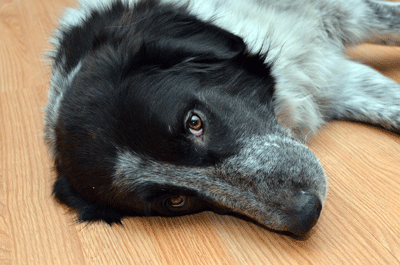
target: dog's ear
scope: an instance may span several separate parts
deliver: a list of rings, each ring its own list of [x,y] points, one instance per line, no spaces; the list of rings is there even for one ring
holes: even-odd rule
[[[186,26],[176,28],[170,38],[166,39],[164,45],[168,46],[176,51],[180,51],[180,53],[186,53],[187,55],[212,60],[227,60],[235,57],[245,52],[246,47],[243,40],[239,37],[215,26],[201,22],[197,22]]]
[[[239,37],[210,23],[198,20],[197,18],[185,14],[176,14],[172,17],[169,17],[168,21],[160,21],[160,25],[163,25],[158,33],[163,43],[176,51],[186,52],[195,55],[202,55],[208,57],[211,59],[223,60],[230,59],[244,52],[246,48],[243,40]]]
[[[181,17],[177,16],[167,22],[160,25],[164,25],[157,29],[151,29],[152,36],[149,41],[144,38],[142,47],[136,57],[141,58],[141,65],[157,65],[167,68],[182,62],[188,61],[201,63],[205,62],[209,63],[229,60],[244,54],[246,50],[246,46],[243,40],[239,37],[213,25],[199,21],[193,18]]]

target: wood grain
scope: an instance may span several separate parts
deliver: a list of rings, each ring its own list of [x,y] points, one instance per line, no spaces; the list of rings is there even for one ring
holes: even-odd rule
[[[322,130],[310,146],[323,164],[330,182],[329,196],[319,222],[306,239],[301,241],[268,231],[256,225],[233,217],[216,215],[208,212],[195,215],[176,218],[128,218],[123,221],[123,226],[109,226],[103,223],[91,224],[75,224],[73,215],[64,207],[55,203],[51,196],[51,186],[55,176],[51,170],[52,162],[43,141],[42,109],[46,101],[49,78],[49,70],[42,56],[44,50],[49,48],[48,40],[63,7],[75,4],[66,0],[1,0],[0,5],[0,229],[0,265],[17,264],[400,264],[400,136],[363,124],[344,122],[333,122]],[[348,55],[355,60],[372,66],[400,83],[400,48],[366,45],[362,45],[348,50]]]

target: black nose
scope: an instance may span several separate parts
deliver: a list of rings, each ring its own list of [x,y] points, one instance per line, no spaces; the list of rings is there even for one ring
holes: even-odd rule
[[[290,212],[294,213],[290,217],[289,232],[290,232],[296,235],[303,236],[315,225],[320,215],[322,209],[322,205],[320,199],[315,195],[311,193],[304,192],[295,198],[295,204],[294,209]]]

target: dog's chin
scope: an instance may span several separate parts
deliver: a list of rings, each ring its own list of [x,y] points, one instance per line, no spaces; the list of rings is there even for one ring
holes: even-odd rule
[[[286,230],[283,229],[279,230],[271,228],[268,226],[249,217],[243,214],[235,212],[227,212],[229,211],[223,212],[216,212],[212,211],[216,214],[227,216],[231,216],[252,224],[273,233],[285,236],[295,239],[295,240],[304,241],[308,240],[315,232],[316,228],[313,228],[308,231],[301,233],[296,233]]]

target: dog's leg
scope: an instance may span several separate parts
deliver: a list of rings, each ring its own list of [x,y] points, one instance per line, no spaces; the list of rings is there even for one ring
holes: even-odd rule
[[[400,85],[394,81],[384,76],[375,70],[367,66],[351,61],[345,61],[341,70],[337,77],[337,89],[336,93],[330,113],[330,118],[337,119],[357,121],[364,122],[382,127],[400,134]]]
[[[366,2],[373,11],[379,22],[374,26],[378,29],[374,33],[367,38],[368,43],[385,45],[394,46],[400,46],[400,3],[397,3],[379,0],[367,0]]]
[[[395,45],[400,47],[400,2],[391,2],[383,0],[341,0],[337,1],[329,1],[329,5],[324,6],[322,9],[323,18],[322,19],[326,31],[332,40],[338,44],[346,46],[366,42],[378,44]]]

